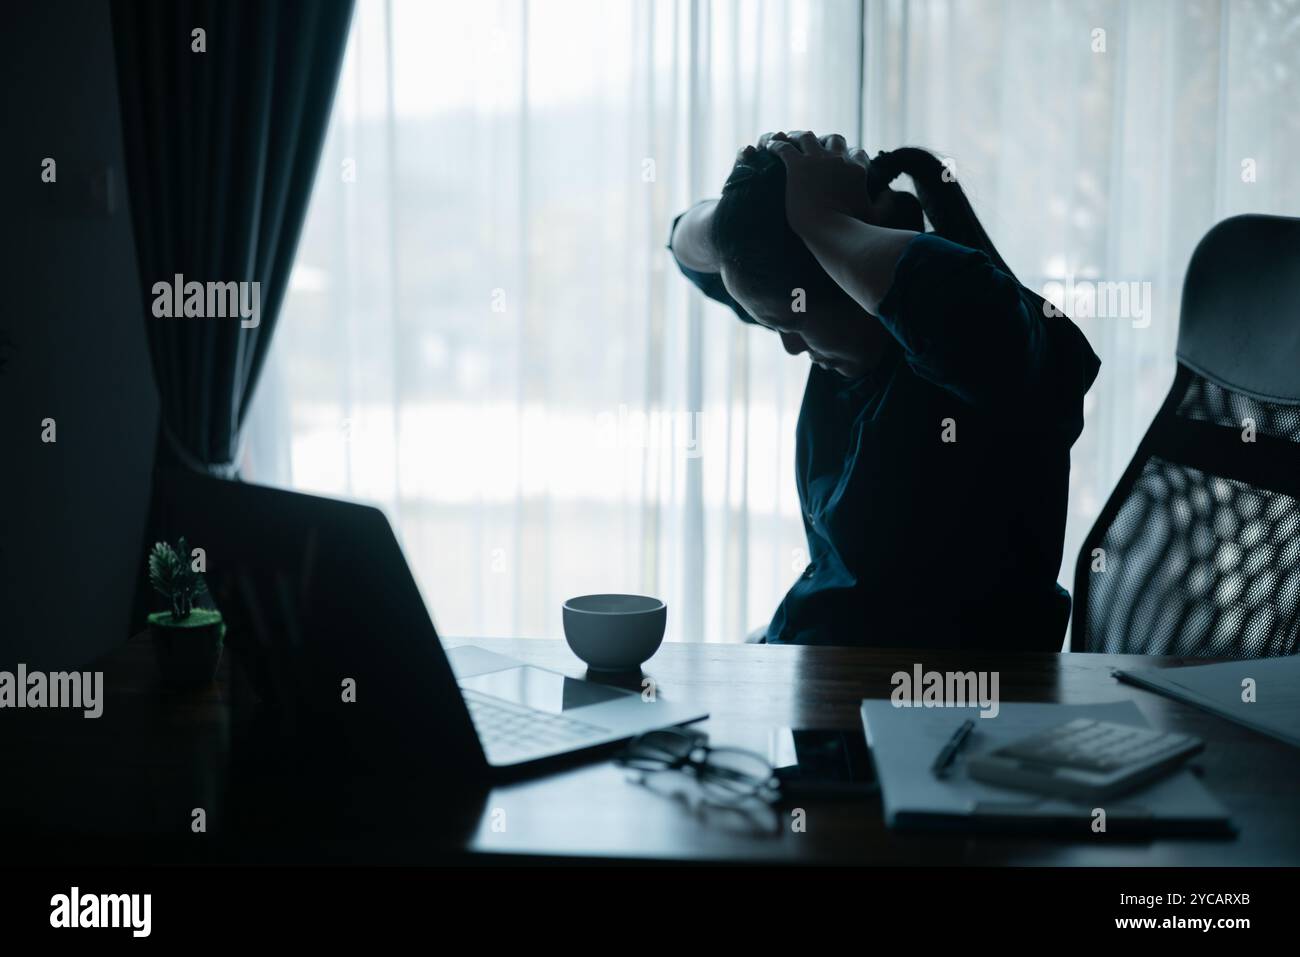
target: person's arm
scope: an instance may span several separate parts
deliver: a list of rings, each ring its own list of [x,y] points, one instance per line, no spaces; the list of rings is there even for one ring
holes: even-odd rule
[[[831,278],[856,302],[872,315],[879,315],[880,306],[893,284],[896,267],[909,243],[919,234],[914,231],[871,225],[843,213],[833,212],[817,218],[803,228],[795,230]]]
[[[669,247],[679,264],[693,271],[701,273],[718,273],[719,267],[709,239],[713,211],[717,204],[717,200],[705,200],[692,207],[677,218],[670,237]]]
[[[670,234],[668,246],[681,273],[707,297],[732,309],[738,318],[748,323],[754,321],[725,288],[709,237],[712,215],[717,200],[704,200],[675,218]]]
[[[903,348],[907,361],[918,374],[973,404],[1019,403],[1019,408],[1060,417],[1054,399],[1067,398],[1072,408],[1094,380],[1099,363],[1081,333],[1068,319],[1046,317],[1040,300],[992,262],[987,255],[933,235],[872,225],[846,213],[846,199],[835,194],[836,167],[849,161],[835,143],[827,146],[803,133],[793,143],[769,143],[787,166],[787,219],[829,275],[868,313],[877,317]]]
[[[809,131],[791,134],[795,139],[771,138],[765,147],[776,153],[786,167],[786,214],[790,227],[804,242],[823,268],[842,289],[869,313],[875,316],[893,281],[894,269],[907,245],[919,233],[870,224],[858,216],[860,170],[851,174],[853,167],[843,136],[832,135],[819,140]]]

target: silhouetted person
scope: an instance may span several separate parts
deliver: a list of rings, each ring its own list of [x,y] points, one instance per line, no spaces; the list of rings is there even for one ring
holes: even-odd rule
[[[718,200],[700,203],[676,219],[669,245],[681,269],[706,295],[730,306],[741,319],[773,329],[791,354],[806,352],[813,359],[796,432],[796,477],[811,562],[778,607],[765,635],[768,642],[895,646],[1059,650],[1069,615],[1070,597],[1056,582],[1064,542],[1070,447],[1083,429],[1082,401],[1101,364],[1078,328],[1018,282],[988,238],[959,185],[934,155],[909,147],[868,159],[863,150],[848,151],[843,137],[773,134],[742,150]],[[912,177],[918,195],[891,190],[889,183],[904,172]],[[935,229],[925,233],[922,209]]]

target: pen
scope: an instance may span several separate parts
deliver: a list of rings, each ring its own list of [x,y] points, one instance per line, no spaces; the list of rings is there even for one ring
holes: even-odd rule
[[[969,737],[975,726],[974,721],[968,719],[962,723],[938,755],[932,766],[932,773],[937,777],[943,777],[950,765]]]

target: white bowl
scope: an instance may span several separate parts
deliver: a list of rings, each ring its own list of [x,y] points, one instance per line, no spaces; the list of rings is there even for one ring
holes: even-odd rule
[[[614,594],[599,594],[571,598],[563,605],[563,625],[566,639],[572,651],[594,671],[628,671],[636,669],[656,652],[661,645],[666,625],[666,606],[661,600],[645,596]]]

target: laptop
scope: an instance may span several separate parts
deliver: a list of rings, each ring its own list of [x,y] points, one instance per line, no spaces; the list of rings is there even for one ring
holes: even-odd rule
[[[189,473],[174,473],[159,484],[166,523],[193,548],[204,548],[209,588],[228,625],[227,644],[243,678],[254,691],[259,712],[272,715],[276,734],[293,742],[292,754],[313,750],[328,764],[341,758],[381,768],[425,771],[434,762],[440,775],[476,776],[494,770],[526,767],[619,742],[649,730],[705,719],[706,711],[657,693],[653,701],[632,690],[567,676],[468,644],[445,650],[391,526],[379,508]]]

